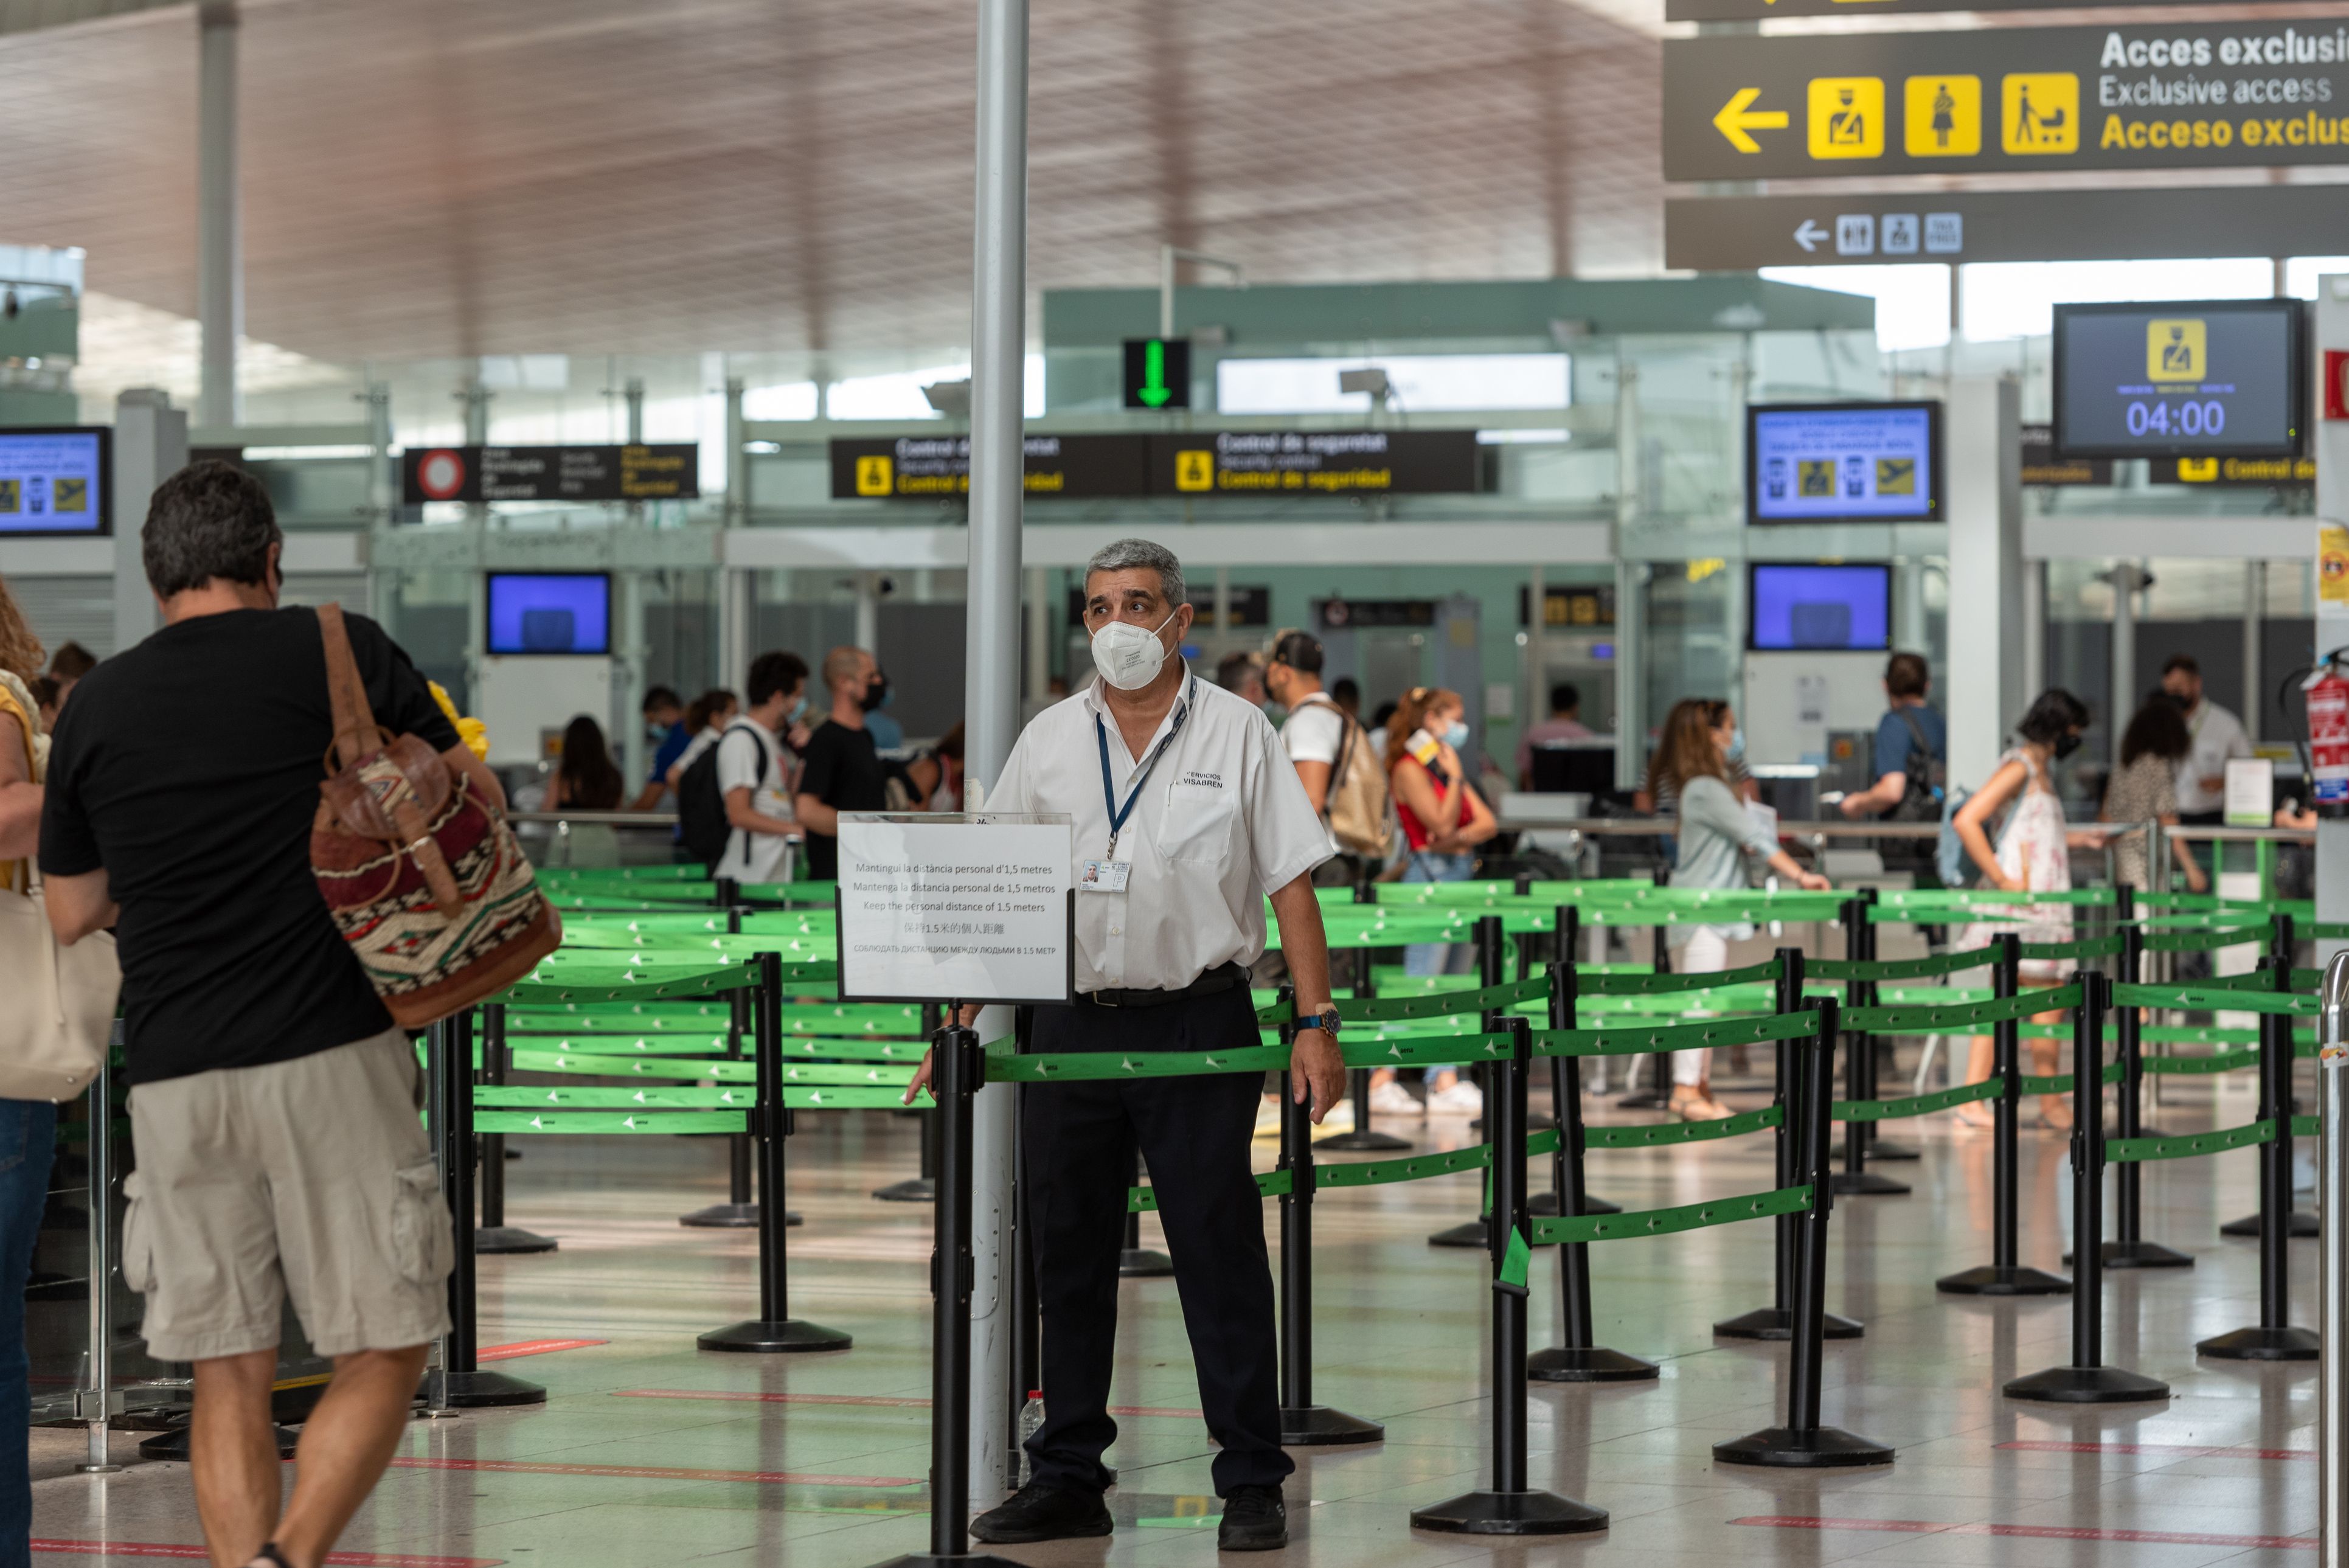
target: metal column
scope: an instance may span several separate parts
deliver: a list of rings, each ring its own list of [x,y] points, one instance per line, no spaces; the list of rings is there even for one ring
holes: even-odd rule
[[[209,0],[199,10],[198,173],[199,238],[198,314],[201,330],[201,392],[198,409],[199,423],[215,431],[227,430],[239,422],[236,364],[243,309],[237,138],[239,20],[236,5],[227,0]]]
[[[144,520],[152,492],[163,480],[186,464],[189,454],[187,413],[171,407],[168,393],[152,388],[129,388],[118,395],[112,462],[117,519],[113,535],[114,653],[124,651],[140,642],[160,624],[158,608],[146,579],[141,551]]]
[[[2349,1418],[2342,1350],[2349,1336],[2349,954],[2336,954],[2327,965],[2321,993],[2319,1097],[2322,1138],[2318,1202],[2323,1220],[2320,1258],[2320,1408],[2318,1426],[2320,1568],[2342,1568],[2349,1551],[2349,1447],[2343,1423]]]
[[[968,779],[993,783],[1018,732],[1023,393],[1029,33],[1028,0],[979,0],[978,24],[973,354],[966,692]],[[989,1084],[977,1095],[974,1131],[971,1460],[978,1496],[988,1497],[1011,1480],[1009,1371],[1014,1329],[1008,1312],[1013,1129],[1011,1085]],[[1009,1010],[991,1007],[979,1026],[983,1038],[1009,1033]]]

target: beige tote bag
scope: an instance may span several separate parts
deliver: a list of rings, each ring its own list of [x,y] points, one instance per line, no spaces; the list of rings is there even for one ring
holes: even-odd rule
[[[74,1098],[97,1076],[109,1046],[121,979],[115,938],[109,932],[94,933],[68,947],[57,942],[47,917],[41,886],[36,874],[30,893],[0,892],[0,972],[11,998],[0,1010],[0,1098],[56,1102]]]

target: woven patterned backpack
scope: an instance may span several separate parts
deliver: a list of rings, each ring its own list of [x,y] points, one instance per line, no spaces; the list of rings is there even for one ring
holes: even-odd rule
[[[391,736],[376,724],[338,604],[318,607],[336,735],[311,837],[311,865],[330,913],[397,1024],[419,1028],[496,994],[526,974],[561,942],[560,918],[536,888],[533,872],[501,811],[476,794],[428,742],[413,735]]]

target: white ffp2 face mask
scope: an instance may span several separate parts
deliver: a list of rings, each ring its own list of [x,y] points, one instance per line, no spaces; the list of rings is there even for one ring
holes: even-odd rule
[[[1131,623],[1114,621],[1102,627],[1091,639],[1091,651],[1100,677],[1111,686],[1132,691],[1147,686],[1158,676],[1168,652],[1158,635],[1179,612],[1172,612],[1157,629],[1145,629]]]

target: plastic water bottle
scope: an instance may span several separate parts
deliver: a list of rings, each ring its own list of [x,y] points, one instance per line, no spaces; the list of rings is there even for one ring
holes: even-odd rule
[[[1025,1486],[1033,1479],[1032,1463],[1027,1446],[1030,1439],[1040,1429],[1045,1420],[1045,1409],[1041,1389],[1030,1389],[1019,1416],[1019,1433],[1020,1442],[1019,1470],[1020,1485]]]

